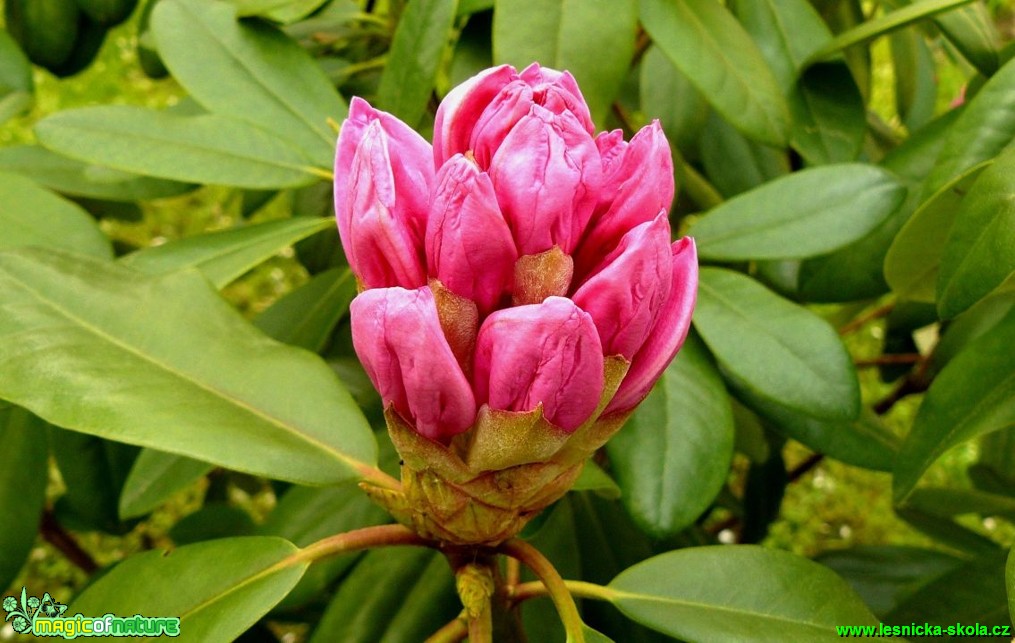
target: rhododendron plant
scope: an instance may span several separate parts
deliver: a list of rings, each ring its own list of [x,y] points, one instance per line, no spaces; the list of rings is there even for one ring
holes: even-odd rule
[[[697,258],[691,238],[673,241],[667,216],[675,192],[669,144],[656,121],[625,142],[620,130],[595,134],[585,101],[572,75],[533,64],[520,73],[506,65],[482,72],[450,92],[437,110],[433,148],[406,124],[356,98],[338,138],[334,193],[338,226],[347,258],[363,290],[351,305],[353,345],[388,410],[389,427],[402,456],[406,498],[383,501],[422,534],[459,543],[498,542],[514,534],[528,518],[567,490],[587,457],[618,429],[676,354],[688,332],[697,286]]]

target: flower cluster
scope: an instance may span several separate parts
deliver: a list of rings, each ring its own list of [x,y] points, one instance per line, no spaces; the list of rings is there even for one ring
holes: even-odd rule
[[[619,130],[596,135],[588,108],[572,75],[532,65],[520,73],[508,65],[487,70],[451,91],[437,110],[432,146],[405,123],[355,98],[338,140],[335,177],[335,211],[346,256],[363,289],[351,305],[353,345],[388,409],[389,428],[410,469],[433,469],[433,459],[454,460],[435,476],[457,488],[484,474],[560,462],[569,484],[585,459],[644,397],[678,350],[688,330],[696,293],[697,265],[694,244],[688,237],[672,243],[667,215],[675,192],[670,148],[657,122],[645,127],[627,143]],[[531,498],[507,502],[532,512]],[[424,452],[414,468],[406,454]]]

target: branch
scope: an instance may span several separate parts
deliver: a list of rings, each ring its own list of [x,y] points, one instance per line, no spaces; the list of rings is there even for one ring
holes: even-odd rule
[[[45,509],[42,515],[40,526],[41,536],[58,550],[71,562],[86,573],[90,575],[97,571],[100,567],[88,552],[84,550],[74,538],[59,524],[51,510]]]
[[[530,568],[546,588],[548,593],[556,608],[567,634],[568,643],[585,643],[583,625],[575,603],[566,583],[549,560],[533,546],[514,537],[500,546],[497,551],[518,560]]]
[[[844,336],[853,332],[870,322],[886,316],[893,311],[896,305],[895,300],[890,302],[872,310],[855,318],[838,329],[839,336]]]
[[[469,634],[467,620],[467,616],[464,611],[457,617],[448,623],[428,638],[423,643],[459,643],[464,640]]]
[[[386,546],[418,546],[440,549],[439,544],[422,538],[404,526],[397,524],[391,524],[364,528],[327,537],[300,550],[296,555],[297,560],[316,561],[329,556]]]

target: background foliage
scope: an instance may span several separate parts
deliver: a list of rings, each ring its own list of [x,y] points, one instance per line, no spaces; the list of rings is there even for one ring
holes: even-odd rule
[[[331,534],[388,520],[351,484],[370,464],[397,465],[382,429],[379,402],[351,352],[346,311],[356,287],[344,264],[331,216],[329,175],[335,132],[351,96],[359,95],[426,131],[437,102],[451,87],[490,64],[539,62],[575,73],[599,127],[631,131],[658,117],[673,145],[679,193],[671,220],[698,241],[703,267],[695,332],[644,406],[597,460],[609,479],[591,479],[538,520],[525,534],[567,577],[608,585],[608,601],[582,601],[584,621],[617,641],[835,638],[834,624],[1010,623],[1015,472],[1015,200],[1015,70],[1006,3],[950,0],[594,0],[535,3],[519,0],[156,0],[141,3],[76,0],[6,0],[0,44],[0,349],[0,431],[8,465],[0,469],[0,586],[79,594],[71,611],[181,614],[184,636],[196,640],[420,641],[459,612],[452,579],[439,555],[409,549],[350,555],[307,566],[293,552]],[[533,641],[563,638],[548,601],[526,602],[521,615]]]

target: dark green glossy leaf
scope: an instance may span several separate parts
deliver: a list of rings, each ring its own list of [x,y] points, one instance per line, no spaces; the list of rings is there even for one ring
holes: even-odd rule
[[[206,475],[213,469],[214,465],[178,455],[150,449],[142,449],[125,480],[119,499],[119,515],[122,519],[142,516],[153,510],[174,494],[190,486],[197,480]]]
[[[771,182],[721,204],[692,226],[690,233],[695,237],[700,256],[707,259],[730,260],[800,258],[828,252],[863,237],[888,217],[903,201],[906,191],[890,173],[867,164],[844,164],[804,170]]]
[[[454,582],[448,564],[439,553],[423,548],[400,547],[369,552],[343,581],[310,639],[310,643],[328,643],[339,640],[344,643],[411,642],[420,641],[454,617],[461,608],[455,604]]]
[[[646,533],[661,538],[676,534],[695,521],[713,501],[726,480],[733,452],[733,417],[729,397],[721,378],[702,342],[692,336],[623,429],[607,444],[610,462],[623,493],[622,500],[636,521]]]
[[[215,0],[160,0],[152,13],[151,24],[161,57],[173,75],[201,105],[211,111],[262,127],[297,147],[318,165],[329,168],[333,160],[335,135],[328,125],[329,118],[339,121],[346,116],[346,106],[322,70],[301,47],[273,27],[259,21],[237,21],[232,5]]]
[[[25,111],[32,105],[33,100],[34,86],[31,63],[11,36],[4,30],[0,29],[0,124]]]
[[[683,151],[687,151],[699,139],[709,115],[709,105],[687,77],[673,65],[659,47],[653,45],[645,52],[640,65],[640,98],[642,111],[651,118],[658,118],[670,142]]]
[[[111,258],[112,249],[109,241],[89,215],[74,204],[55,195],[24,176],[0,172],[0,202],[3,206],[0,210],[0,250],[29,246],[35,246],[72,251],[101,258]]]
[[[945,36],[980,73],[988,78],[997,71],[1000,63],[1000,52],[1002,41],[993,17],[984,2],[975,2],[958,10],[941,13],[934,20]]]
[[[591,491],[604,498],[615,499],[621,497],[622,491],[615,481],[598,465],[590,459],[585,465],[581,473],[571,488],[572,491]]]
[[[936,165],[924,184],[923,198],[929,197],[957,177],[981,163],[997,156],[1015,137],[1015,60],[1011,60],[998,70],[965,106],[957,121],[951,126],[949,135],[939,156]]]
[[[989,628],[996,625],[1010,625],[1008,603],[1005,594],[1005,557],[1007,553],[995,547],[993,551],[945,573],[926,585],[885,616],[885,624],[898,624],[925,623],[951,625],[959,623],[969,627],[978,624]],[[937,640],[972,640],[977,637],[956,635],[951,637],[942,637]]]
[[[299,288],[289,293],[258,316],[255,325],[277,340],[315,352],[322,350],[336,325],[347,312],[349,304],[356,295],[355,277],[348,268],[336,268],[321,273]]]
[[[922,487],[914,490],[907,500],[908,504],[930,515],[946,517],[968,514],[978,514],[982,516],[1000,516],[1010,520],[1015,520],[1015,498],[977,490],[940,487]]]
[[[789,553],[752,546],[717,546],[683,549],[656,556],[627,570],[610,583],[611,601],[633,620],[683,640],[822,641],[840,641],[834,626],[844,624],[876,624],[877,620],[847,584],[827,568]]]
[[[215,643],[232,641],[260,618],[294,586],[309,564],[296,556],[297,548],[283,539],[271,537],[244,537],[223,539],[184,546],[171,552],[155,550],[131,556],[92,584],[69,605],[69,613],[96,615],[110,613],[127,615],[176,616],[181,618],[180,633],[174,640],[198,643]]]
[[[3,446],[7,466],[0,468],[0,512],[4,516],[5,528],[0,531],[0,586],[5,588],[11,586],[26,560],[35,540],[44,506],[48,474],[48,442],[45,422],[21,408],[7,407],[0,409],[0,442]]]
[[[695,327],[715,355],[721,367],[757,395],[808,415],[825,419],[848,421],[855,419],[860,411],[859,386],[849,356],[834,330],[820,317],[776,295],[752,279],[736,272],[715,268],[703,268],[700,273],[699,295],[694,317]]]
[[[377,92],[378,105],[411,125],[419,123],[430,99],[454,21],[456,10],[457,0],[417,0],[407,5],[399,20]]]
[[[993,328],[1004,319],[1015,306],[1015,294],[1005,293],[983,300],[957,317],[948,324],[933,351],[931,367],[936,372],[945,366],[971,342]]]
[[[634,0],[585,0],[578,2],[563,0],[547,0],[537,3],[526,0],[496,0],[493,27],[493,55],[495,64],[508,63],[520,69],[535,61],[547,67],[568,70],[575,76],[590,107],[594,120],[602,126],[609,106],[616,96],[625,77],[633,54],[637,29],[638,3]]]
[[[937,551],[906,546],[884,546],[860,546],[850,549],[826,552],[818,556],[816,560],[834,571],[847,581],[876,615],[882,617],[906,600],[922,587],[962,565],[962,559]]]
[[[963,553],[968,556],[978,556],[989,555],[997,551],[997,543],[979,532],[960,524],[954,520],[929,513],[910,505],[902,505],[895,508],[897,515],[911,526],[933,539],[938,543]]]
[[[1015,622],[1015,546],[1009,555],[1007,565],[1007,571],[1006,575],[1007,583],[1007,589],[1009,609],[1010,616],[1013,622]]]
[[[712,184],[727,198],[748,191],[778,177],[789,173],[790,169],[786,155],[782,151],[750,140],[715,113],[711,111],[700,133],[698,145],[704,170]]]
[[[68,528],[85,531],[100,530],[108,533],[122,535],[131,529],[134,525],[121,519],[118,512],[118,502],[126,477],[139,452],[137,447],[81,433],[54,428],[52,430],[52,450],[67,489],[54,506],[57,517]]]
[[[897,459],[893,484],[896,501],[900,502],[909,495],[926,469],[949,448],[980,435],[1015,425],[1015,351],[1010,350],[1015,343],[1015,312],[1009,312],[1003,321],[968,345],[939,373],[924,398],[911,430],[904,443]]]
[[[752,39],[722,5],[712,0],[643,0],[640,5],[641,21],[655,43],[698,89],[715,110],[744,134],[758,141],[782,147],[789,137],[790,120],[788,107],[775,77]]]
[[[323,170],[312,167],[303,153],[275,135],[244,122],[217,115],[186,116],[129,106],[103,106],[63,111],[42,120],[36,127],[36,134],[43,145],[69,157],[123,171],[186,182],[219,184],[256,189],[290,187],[308,184],[322,176]]]
[[[932,119],[936,105],[937,84],[934,60],[923,36],[917,29],[907,29],[894,32],[891,36],[891,49],[895,72],[895,97],[896,110],[906,127],[912,132],[916,132]]]
[[[216,288],[222,288],[252,268],[275,255],[284,248],[334,225],[333,220],[310,217],[295,217],[295,218],[245,225],[226,230],[189,237],[134,252],[121,258],[120,263],[142,273],[156,276],[193,268],[200,270]]]
[[[849,30],[836,36],[833,40],[812,55],[811,60],[816,61],[829,57],[842,50],[858,44],[864,43],[913,23],[969,3],[974,0],[921,0],[910,5],[864,22]]]
[[[276,343],[254,329],[193,270],[152,278],[116,265],[60,253],[27,251],[0,253],[0,396],[22,405],[55,424],[117,440],[148,446],[260,475],[309,483],[332,483],[362,475],[376,459],[376,445],[363,416],[325,363],[307,352]]]
[[[288,490],[258,530],[261,535],[279,536],[299,546],[305,546],[332,535],[364,527],[381,524],[391,520],[386,512],[369,500],[357,486],[349,484],[321,488],[296,486]],[[351,567],[359,558],[359,554],[346,554],[317,562],[309,569],[300,582],[281,603],[279,608],[284,609],[304,604],[320,597],[331,583]]]
[[[886,253],[884,268],[885,277],[894,292],[907,299],[914,301],[931,303],[935,301],[935,288],[939,277],[940,265],[946,241],[962,202],[974,183],[991,162],[986,162],[974,167],[945,185],[935,194],[926,200],[900,230]]]
[[[204,506],[178,521],[169,531],[169,535],[178,546],[209,540],[224,538],[254,535],[256,527],[249,513],[241,508],[220,502],[207,502]]]
[[[36,145],[20,145],[0,148],[0,170],[23,174],[45,187],[70,196],[116,201],[133,201],[164,198],[179,195],[191,190],[194,186],[179,182],[145,177],[71,159]]]
[[[1010,150],[998,156],[993,164],[980,174],[959,207],[943,250],[937,286],[938,310],[942,318],[949,319],[964,311],[1015,275],[1015,150]]]

